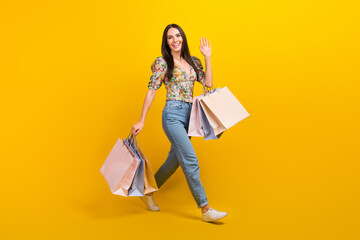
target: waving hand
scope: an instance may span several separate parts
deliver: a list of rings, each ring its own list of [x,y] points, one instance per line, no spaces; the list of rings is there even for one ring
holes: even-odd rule
[[[203,38],[205,37],[201,38],[200,39],[200,50],[202,54],[203,54],[205,58],[211,56],[211,42],[210,40],[209,44],[207,38]]]

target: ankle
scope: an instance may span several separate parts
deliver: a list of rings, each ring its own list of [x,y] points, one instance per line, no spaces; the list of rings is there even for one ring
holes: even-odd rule
[[[203,214],[207,212],[210,208],[209,204],[201,208]]]

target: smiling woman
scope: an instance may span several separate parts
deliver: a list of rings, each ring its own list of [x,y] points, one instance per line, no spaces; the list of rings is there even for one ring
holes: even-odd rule
[[[164,29],[161,48],[162,56],[155,59],[151,66],[152,73],[148,86],[149,89],[146,95],[141,115],[139,122],[135,123],[132,128],[132,132],[136,134],[140,133],[144,125],[146,115],[155,97],[156,91],[164,83],[167,91],[166,102],[162,114],[162,125],[165,133],[171,143],[170,151],[166,160],[156,173],[155,180],[159,189],[175,171],[181,166],[191,192],[197,205],[202,211],[202,217],[203,221],[210,222],[219,220],[227,216],[226,212],[218,211],[210,207],[205,191],[200,179],[199,172],[199,163],[190,139],[187,134],[189,123],[190,114],[192,106],[194,83],[197,81],[206,86],[211,88],[213,80],[212,77],[210,55],[211,57],[211,45],[206,38],[200,39],[200,49],[205,59],[206,73],[200,61],[196,56],[191,56],[187,42],[186,36],[181,27],[175,24],[170,24]],[[151,193],[140,198],[146,203],[149,210],[156,211],[160,210]]]
[[[200,65],[196,66],[190,54],[186,36],[184,32],[181,27],[175,24],[171,24],[166,27],[164,31],[163,36],[161,48],[162,56],[166,63],[168,68],[166,75],[167,79],[172,79],[175,66],[179,67],[181,69],[190,76],[191,67],[195,70],[197,77],[198,81],[203,80],[199,78],[199,71]],[[210,66],[206,66],[208,71],[207,72],[208,77],[205,82],[206,86],[211,87],[212,85],[212,77],[210,60],[211,50],[211,42],[208,48],[207,39],[202,39],[205,41],[201,42],[200,49],[203,54],[205,58],[205,63]],[[200,59],[197,63],[201,64]]]

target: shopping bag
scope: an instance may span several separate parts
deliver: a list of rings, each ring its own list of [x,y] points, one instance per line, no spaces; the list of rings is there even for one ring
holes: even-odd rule
[[[209,123],[215,134],[215,130],[216,132],[216,133],[220,134],[220,133],[225,131],[226,129],[220,121],[207,106],[206,104],[200,103],[203,110]]]
[[[139,145],[138,146],[138,151],[140,154],[145,163],[145,170],[144,183],[145,187],[144,194],[150,193],[153,192],[158,191],[158,187],[153,173],[151,168],[150,163],[147,158],[146,158]]]
[[[128,196],[128,191],[130,187],[139,164],[140,164],[140,161],[130,149],[126,142],[123,141],[119,138],[112,149],[104,163],[100,169],[100,171],[105,178],[109,186],[112,193],[118,195],[124,196]]]
[[[218,139],[222,134],[223,132],[216,136],[213,129],[210,124],[200,104],[199,105],[200,111],[200,115],[202,124],[202,128],[204,133],[204,140]]]
[[[250,115],[236,98],[230,91],[227,86],[216,91],[211,94],[205,96],[199,100],[203,110],[211,126],[214,130],[214,134],[217,135],[228,129],[233,126],[237,123],[250,116]]]
[[[201,118],[201,113],[199,99],[203,97],[205,95],[200,95],[198,96],[193,98],[193,102],[191,111],[190,116],[188,130],[188,136],[196,136],[200,137],[204,136],[204,133]]]
[[[141,178],[139,178],[141,182],[141,188],[142,186],[140,193],[145,194],[153,192],[158,191],[158,189],[154,175],[151,169],[151,168],[150,164],[148,160],[145,156],[138,143],[136,136],[131,133],[130,138],[128,137],[132,143],[132,148],[136,154],[140,159],[142,162],[144,167],[144,171],[141,171]],[[138,181],[137,180],[135,175],[135,177],[134,182]]]
[[[200,99],[207,95],[207,94],[211,94],[215,91],[220,89],[221,88],[210,90],[205,90],[205,85],[203,89],[203,94],[200,95],[193,98],[193,102],[191,111],[190,115],[188,131],[188,136],[194,136],[201,137],[205,136],[203,125],[204,121],[202,119],[205,117],[200,115],[204,114],[203,113],[200,108]],[[206,138],[206,140],[210,139],[208,133],[207,135],[204,139]],[[210,132],[210,129],[208,129],[208,132]]]
[[[140,162],[137,169],[135,174],[131,185],[128,191],[128,196],[143,196],[144,194],[144,173],[145,164],[137,149],[137,143],[133,136],[129,137],[124,140],[126,144],[128,144],[130,148],[130,152],[131,150],[133,152],[135,156]]]

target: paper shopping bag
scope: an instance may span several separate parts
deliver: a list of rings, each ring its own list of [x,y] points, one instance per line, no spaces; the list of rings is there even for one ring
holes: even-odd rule
[[[214,130],[211,126],[208,119],[207,118],[201,105],[199,105],[201,115],[200,113],[200,115],[203,128],[204,134],[204,140],[208,140],[217,139],[221,136],[223,132],[219,134],[216,136],[214,132]]]
[[[158,191],[158,187],[153,173],[151,168],[149,160],[146,158],[140,147],[141,146],[138,146],[138,150],[141,156],[145,163],[145,174],[144,181],[145,187],[144,194],[150,193],[153,192]]]
[[[233,126],[237,123],[250,116],[250,115],[236,98],[230,91],[227,87],[224,87],[204,97],[199,100],[203,110],[210,124],[214,130],[215,135],[219,134]]]
[[[144,194],[144,171],[145,165],[144,161],[137,150],[136,144],[134,144],[134,142],[133,138],[127,138],[123,141],[130,147],[130,151],[132,151],[133,152],[135,156],[140,162],[137,169],[135,174],[131,185],[128,191],[128,196],[143,196]]]
[[[104,163],[100,169],[100,171],[105,178],[109,186],[112,193],[118,195],[124,196],[128,196],[128,191],[130,187],[137,169],[140,161],[130,149],[128,145],[119,138],[109,154],[107,158]]]
[[[188,136],[196,136],[200,137],[204,136],[203,126],[202,126],[200,106],[199,99],[203,97],[205,95],[199,95],[201,96],[194,97],[191,111],[190,116],[188,130]]]
[[[143,194],[145,194],[153,192],[158,191],[158,188],[153,173],[151,169],[150,164],[148,160],[145,156],[138,143],[136,136],[131,133],[132,134],[130,134],[133,140],[133,144],[136,151],[136,153],[140,158],[143,161],[145,170],[144,171],[144,178],[142,184],[142,185],[144,188]]]
[[[200,137],[205,136],[204,140],[213,139],[210,137],[209,139],[209,132],[212,130],[208,129],[208,134],[205,134],[204,129],[204,121],[203,111],[201,110],[200,101],[203,97],[209,94],[211,94],[215,91],[219,90],[220,88],[209,91],[205,90],[205,85],[203,89],[204,94],[202,94],[193,98],[193,102],[191,111],[190,116],[188,130],[188,136],[195,136]],[[208,125],[205,126],[206,127],[208,127]]]

